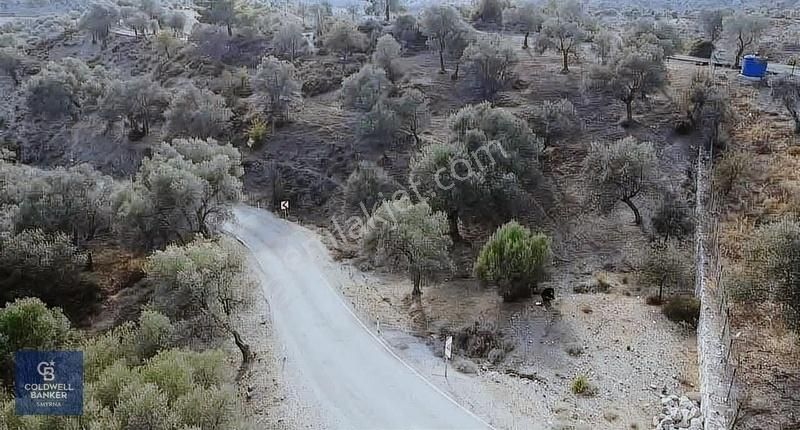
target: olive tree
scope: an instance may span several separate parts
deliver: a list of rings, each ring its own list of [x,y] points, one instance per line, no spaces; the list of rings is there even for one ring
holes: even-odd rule
[[[692,233],[695,228],[692,209],[687,203],[673,192],[668,192],[662,198],[651,220],[655,232],[667,241],[671,239],[683,239]]]
[[[372,162],[366,161],[361,161],[349,176],[346,183],[344,193],[346,202],[353,208],[360,208],[361,204],[370,213],[374,211],[383,201],[391,198],[393,193],[399,189],[399,184],[388,175],[383,168]]]
[[[420,23],[420,28],[422,32],[428,39],[430,44],[436,47],[439,54],[440,66],[440,72],[445,74],[445,56],[447,52],[449,44],[463,39],[463,37],[454,38],[454,36],[470,32],[470,27],[463,19],[458,11],[454,7],[447,5],[439,5],[435,6],[430,6],[422,12]]]
[[[195,46],[196,52],[200,55],[208,57],[220,62],[229,51],[231,37],[226,33],[224,28],[218,26],[206,24],[196,24],[193,28],[188,40]]]
[[[367,6],[365,10],[366,13],[377,16],[383,16],[386,22],[390,22],[390,13],[396,13],[402,11],[402,0],[367,0]]]
[[[800,134],[800,78],[786,75],[771,81],[772,93],[773,98],[780,102],[785,108],[790,115],[794,123],[794,134]]]
[[[359,32],[354,24],[345,20],[337,20],[331,27],[324,38],[324,46],[329,49],[340,53],[343,57],[344,61],[347,61],[349,55],[353,52],[359,51],[364,49],[367,43],[365,36]]]
[[[643,18],[634,22],[630,28],[624,35],[624,43],[633,46],[640,46],[645,43],[659,46],[662,49],[664,56],[670,56],[675,54],[681,49],[683,42],[678,30],[671,24],[662,20],[655,20],[647,18]]]
[[[297,79],[295,67],[290,62],[282,61],[272,56],[266,56],[261,61],[252,82],[252,87],[256,104],[261,112],[274,123],[288,120],[291,112],[302,100],[300,93],[300,84]]]
[[[658,303],[663,303],[664,289],[678,293],[693,289],[694,276],[690,253],[674,240],[669,240],[665,243],[659,243],[649,249],[640,263],[639,271],[642,282],[650,286],[658,286]]]
[[[104,46],[110,33],[110,27],[116,23],[120,18],[120,12],[114,5],[107,3],[96,2],[91,4],[90,8],[81,18],[80,23],[80,27],[92,32],[92,43],[96,43],[98,40],[102,41]]]
[[[36,169],[36,173],[25,182],[24,191],[19,197],[15,222],[17,230],[30,229],[41,229],[48,233],[62,232],[71,236],[74,242],[81,242],[94,239],[97,234],[109,230],[111,226],[112,210],[111,206],[113,193],[117,188],[112,178],[98,172],[89,165],[83,164],[68,169],[60,168],[50,171],[44,171]]]
[[[723,20],[724,37],[736,47],[734,59],[734,67],[738,68],[742,57],[745,53],[745,51],[755,46],[769,25],[767,19],[761,16],[749,15],[744,12],[737,12],[732,15],[726,16]]]
[[[646,96],[655,91],[664,87],[667,81],[667,74],[662,47],[649,43],[641,43],[634,45],[628,45],[616,54],[608,66],[596,66],[592,69],[586,82],[586,86],[591,89],[608,94],[624,103],[626,108],[626,117],[623,125],[633,124],[633,102],[638,98]]]
[[[163,143],[155,149],[152,156],[144,159],[132,183],[118,194],[115,203],[115,212],[118,219],[117,226],[132,233],[149,247],[167,244],[175,240],[187,244],[195,233],[208,237],[217,233],[221,225],[231,217],[231,206],[241,200],[243,170],[239,151],[230,145],[221,145],[212,139],[176,139],[169,143]]]
[[[380,137],[386,139],[405,137],[412,137],[418,146],[421,141],[419,134],[430,123],[430,113],[427,99],[422,92],[413,88],[404,88],[399,96],[388,98],[380,98],[362,118],[362,122],[360,130],[363,134]]]
[[[198,239],[182,246],[170,245],[163,251],[158,251],[149,257],[145,269],[149,278],[156,282],[154,300],[157,306],[172,316],[184,320],[195,320],[200,323],[211,323],[217,328],[232,336],[242,355],[243,364],[247,365],[253,360],[253,354],[250,347],[242,336],[238,327],[238,315],[250,306],[255,283],[246,263],[247,258],[242,248],[231,239],[221,239],[216,241],[208,239]]]
[[[274,43],[276,48],[281,55],[288,57],[289,61],[294,61],[300,55],[306,51],[308,44],[302,33],[302,27],[294,21],[287,21],[280,25],[274,37]]]
[[[42,116],[49,119],[59,119],[69,115],[76,117],[84,111],[90,110],[96,107],[103,94],[108,83],[108,78],[104,68],[97,66],[92,68],[81,60],[69,57],[65,57],[55,62],[50,62],[36,75],[26,82],[26,103],[29,110],[36,116]]]
[[[161,119],[164,110],[168,104],[169,94],[155,81],[148,76],[143,75],[124,80],[117,80],[111,83],[101,103],[102,108],[99,115],[110,124],[122,121],[124,128],[129,130],[129,137],[134,140],[142,138],[150,133],[152,124],[156,121]]]
[[[586,37],[584,26],[585,18],[582,6],[575,0],[568,0],[562,3],[555,4],[546,11],[547,19],[543,22],[540,34],[537,40],[537,48],[542,53],[548,50],[556,51],[562,56],[562,73],[569,73],[569,58],[577,55],[580,48]]]
[[[584,165],[584,176],[597,199],[601,209],[606,211],[610,210],[620,201],[626,204],[634,214],[636,225],[641,225],[642,219],[640,212],[633,200],[653,186],[657,178],[658,161],[653,143],[647,142],[641,143],[632,137],[628,137],[612,143],[595,142],[591,144]]]
[[[612,56],[619,44],[619,38],[615,33],[605,29],[601,29],[593,35],[591,48],[597,55],[602,65],[606,65]]]
[[[768,299],[786,304],[788,311],[786,316],[794,325],[800,325],[800,225],[794,220],[782,220],[773,223],[762,225],[753,232],[752,238],[747,244],[745,250],[750,271],[757,285],[769,294]]]
[[[534,2],[526,0],[502,11],[502,19],[504,28],[518,32],[524,35],[522,49],[529,49],[528,43],[530,34],[539,32],[544,21],[544,17],[540,9]]]
[[[357,73],[350,76],[345,79],[342,84],[341,97],[343,105],[347,107],[364,111],[369,111],[383,98],[387,96],[392,87],[391,83],[388,79],[384,70],[373,65],[368,64],[362,67]]]
[[[167,60],[171,59],[174,54],[180,49],[183,44],[181,40],[175,37],[174,34],[168,31],[162,31],[157,34],[155,41],[156,52],[163,53]]]
[[[447,234],[448,226],[446,214],[439,212],[434,212],[426,202],[414,203],[406,196],[398,200],[385,201],[374,213],[366,223],[362,237],[362,250],[365,255],[372,255],[378,260],[402,269],[409,274],[413,282],[412,296],[418,297],[422,294],[421,285],[423,277],[441,270],[450,269],[449,249],[452,243]]]
[[[563,137],[578,128],[579,124],[577,113],[573,104],[567,99],[552,101],[545,101],[533,107],[528,115],[528,122],[531,128],[538,136],[542,137],[544,149],[549,147],[554,141]]]
[[[233,34],[232,28],[237,18],[237,9],[236,0],[216,0],[207,2],[208,7],[202,8],[200,11],[198,19],[200,22],[205,23],[226,27],[228,36],[232,36]]]
[[[0,48],[0,72],[3,72],[11,78],[15,86],[19,85],[20,81],[18,72],[22,65],[22,55],[15,48],[8,47],[4,48]]]
[[[718,9],[714,10],[702,10],[699,17],[699,25],[700,29],[705,36],[712,44],[716,44],[722,36],[724,27],[723,23],[725,16],[725,12],[721,10]]]
[[[172,99],[165,113],[166,122],[165,127],[168,134],[179,137],[212,138],[221,138],[227,135],[230,129],[233,112],[227,106],[223,97],[205,89],[200,89],[189,83],[184,88],[180,89]]]
[[[386,75],[390,81],[395,82],[401,75],[397,62],[400,57],[401,51],[401,46],[392,35],[384,35],[377,40],[376,46],[372,58],[372,63],[381,68],[385,71]]]
[[[500,108],[493,108],[488,102],[475,106],[466,106],[449,119],[450,142],[426,145],[411,159],[409,181],[421,196],[427,199],[434,208],[445,212],[450,223],[450,233],[454,240],[460,240],[458,221],[463,215],[470,214],[486,221],[504,223],[519,213],[518,205],[526,192],[539,178],[538,157],[541,151],[541,141],[523,120]]]
[[[174,35],[179,36],[183,34],[186,26],[186,16],[183,11],[178,10],[170,13],[168,15],[165,19],[167,26],[172,30]]]
[[[550,238],[543,233],[535,233],[515,221],[511,221],[497,229],[480,251],[474,266],[474,271],[477,278],[484,282],[497,284],[499,291],[505,301],[512,301],[517,299],[530,297],[537,284],[544,279],[546,268],[550,258]]]
[[[503,16],[503,12],[508,6],[507,0],[479,0],[477,7],[473,16],[475,20],[479,20],[485,23],[501,23]]]
[[[391,33],[399,42],[405,46],[415,43],[420,39],[421,33],[416,17],[413,15],[402,15],[397,17],[392,27]]]
[[[416,145],[421,143],[420,133],[431,124],[431,113],[429,107],[428,99],[422,91],[412,88],[407,88],[402,90],[400,97],[392,100],[394,107],[399,119],[399,131],[403,134],[414,138]]]
[[[496,93],[506,87],[514,77],[514,66],[518,63],[518,58],[514,49],[499,36],[481,38],[476,42],[467,47],[463,54],[465,61],[472,65],[477,73],[485,97],[493,98]]]
[[[70,317],[79,320],[86,317],[87,311],[97,304],[99,293],[97,286],[81,275],[87,264],[86,255],[80,253],[67,234],[61,233],[46,233],[41,230],[23,230],[18,233],[0,233],[0,302],[4,303],[21,297],[37,297],[49,305],[62,307]]]

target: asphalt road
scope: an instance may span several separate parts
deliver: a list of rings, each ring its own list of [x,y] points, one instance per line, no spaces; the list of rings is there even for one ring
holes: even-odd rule
[[[228,233],[238,239],[251,251],[260,271],[261,285],[269,302],[277,338],[282,342],[287,366],[293,366],[300,380],[289,382],[303,387],[315,399],[309,399],[324,409],[322,415],[332,422],[323,423],[329,428],[355,430],[424,429],[486,429],[490,427],[446,395],[399,358],[355,316],[339,295],[335,283],[340,281],[332,268],[334,264],[327,251],[315,235],[298,226],[278,218],[266,211],[240,206],[235,209],[236,221],[227,227]]]

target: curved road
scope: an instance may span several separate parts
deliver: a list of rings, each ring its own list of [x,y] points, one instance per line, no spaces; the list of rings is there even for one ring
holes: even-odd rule
[[[315,235],[298,226],[278,218],[266,211],[240,206],[235,209],[236,221],[227,226],[228,233],[242,242],[251,252],[258,267],[262,286],[269,302],[277,338],[282,342],[287,365],[293,367],[301,380],[291,382],[304,388],[322,408],[330,428],[354,430],[424,429],[428,430],[451,429],[465,430],[490,428],[487,424],[459,405],[401,360],[355,316],[341,298],[334,283],[339,282],[332,268],[334,264],[327,251]]]

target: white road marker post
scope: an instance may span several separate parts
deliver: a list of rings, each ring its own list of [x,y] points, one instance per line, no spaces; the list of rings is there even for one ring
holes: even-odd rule
[[[288,200],[284,200],[280,202],[280,208],[283,214],[284,218],[288,218],[289,202]]]
[[[445,370],[444,375],[447,380],[447,370],[448,366],[447,364],[450,359],[451,359],[452,353],[452,342],[453,338],[452,336],[448,336],[445,343],[444,350],[444,354]]]

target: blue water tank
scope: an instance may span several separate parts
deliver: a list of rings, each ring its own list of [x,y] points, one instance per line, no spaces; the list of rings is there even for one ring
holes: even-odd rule
[[[755,78],[763,78],[766,76],[768,63],[766,59],[762,59],[755,55],[746,55],[742,63],[741,74],[746,77]]]

